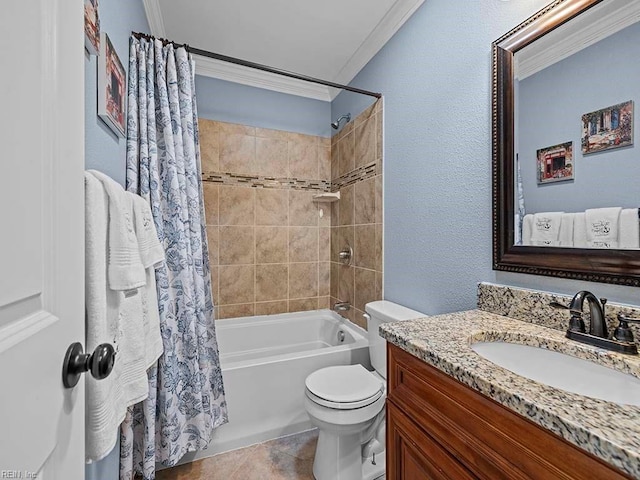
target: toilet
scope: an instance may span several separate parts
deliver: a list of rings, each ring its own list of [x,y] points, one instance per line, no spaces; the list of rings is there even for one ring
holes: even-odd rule
[[[319,433],[312,472],[316,480],[371,480],[383,478],[385,471],[385,412],[386,388],[386,341],[377,333],[381,323],[419,318],[427,315],[388,301],[376,301],[366,304],[370,358],[374,371],[369,371],[360,364],[333,366],[320,369],[310,374],[305,381],[305,407],[312,423],[319,429]]]

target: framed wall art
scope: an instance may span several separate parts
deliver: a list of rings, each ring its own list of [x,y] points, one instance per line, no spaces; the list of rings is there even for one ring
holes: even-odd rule
[[[98,59],[98,114],[113,131],[120,136],[125,136],[126,118],[125,104],[126,98],[126,72],[107,34],[103,32],[101,35],[101,48],[100,55]]]
[[[626,102],[585,114],[582,117],[582,153],[587,154],[628,146],[633,144],[633,101]]]
[[[537,150],[537,162],[538,184],[542,184],[572,180],[574,179],[573,156],[573,142],[567,142],[548,147]]]
[[[100,48],[100,26],[98,8],[98,0],[84,0],[84,20],[85,42],[85,47],[90,55],[98,55]]]

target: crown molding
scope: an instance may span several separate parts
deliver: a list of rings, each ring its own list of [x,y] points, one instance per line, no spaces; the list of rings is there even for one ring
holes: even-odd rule
[[[331,101],[328,87],[322,85],[295,79],[218,60],[194,54],[196,66],[196,74],[274,91],[287,94],[305,97],[323,101]]]
[[[532,44],[528,53],[526,47],[520,55],[516,53],[517,63],[517,77],[520,81],[580,51],[615,33],[639,21],[640,17],[640,0],[625,0],[624,8],[619,8],[613,11],[606,13],[603,17],[592,22],[585,22],[578,28],[564,36],[560,29],[550,33],[544,43],[537,41]],[[585,16],[589,14],[594,17],[598,17],[598,7],[594,7],[591,11],[581,14]],[[605,7],[609,4],[603,3],[601,7]]]
[[[365,66],[382,48],[424,2],[424,0],[397,0],[370,34],[337,74],[334,80],[337,83],[348,85]],[[331,89],[332,100],[341,91],[336,89]]]
[[[161,38],[166,38],[166,32],[163,18],[159,2],[159,0],[143,0],[143,4],[147,19],[152,35]]]

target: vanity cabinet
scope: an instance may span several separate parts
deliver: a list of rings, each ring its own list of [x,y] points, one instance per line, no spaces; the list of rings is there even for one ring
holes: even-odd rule
[[[388,342],[387,457],[387,480],[456,479],[478,478],[490,480],[541,479],[567,479],[611,480],[632,478],[591,455],[443,373]]]

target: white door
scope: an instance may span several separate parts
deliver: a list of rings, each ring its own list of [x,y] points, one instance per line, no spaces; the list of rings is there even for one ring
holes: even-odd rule
[[[84,476],[84,384],[82,380],[75,389],[63,389],[61,377],[63,358],[70,343],[84,340],[84,230],[83,193],[84,103],[83,0],[3,0],[0,18],[0,478],[25,478],[81,480]]]

